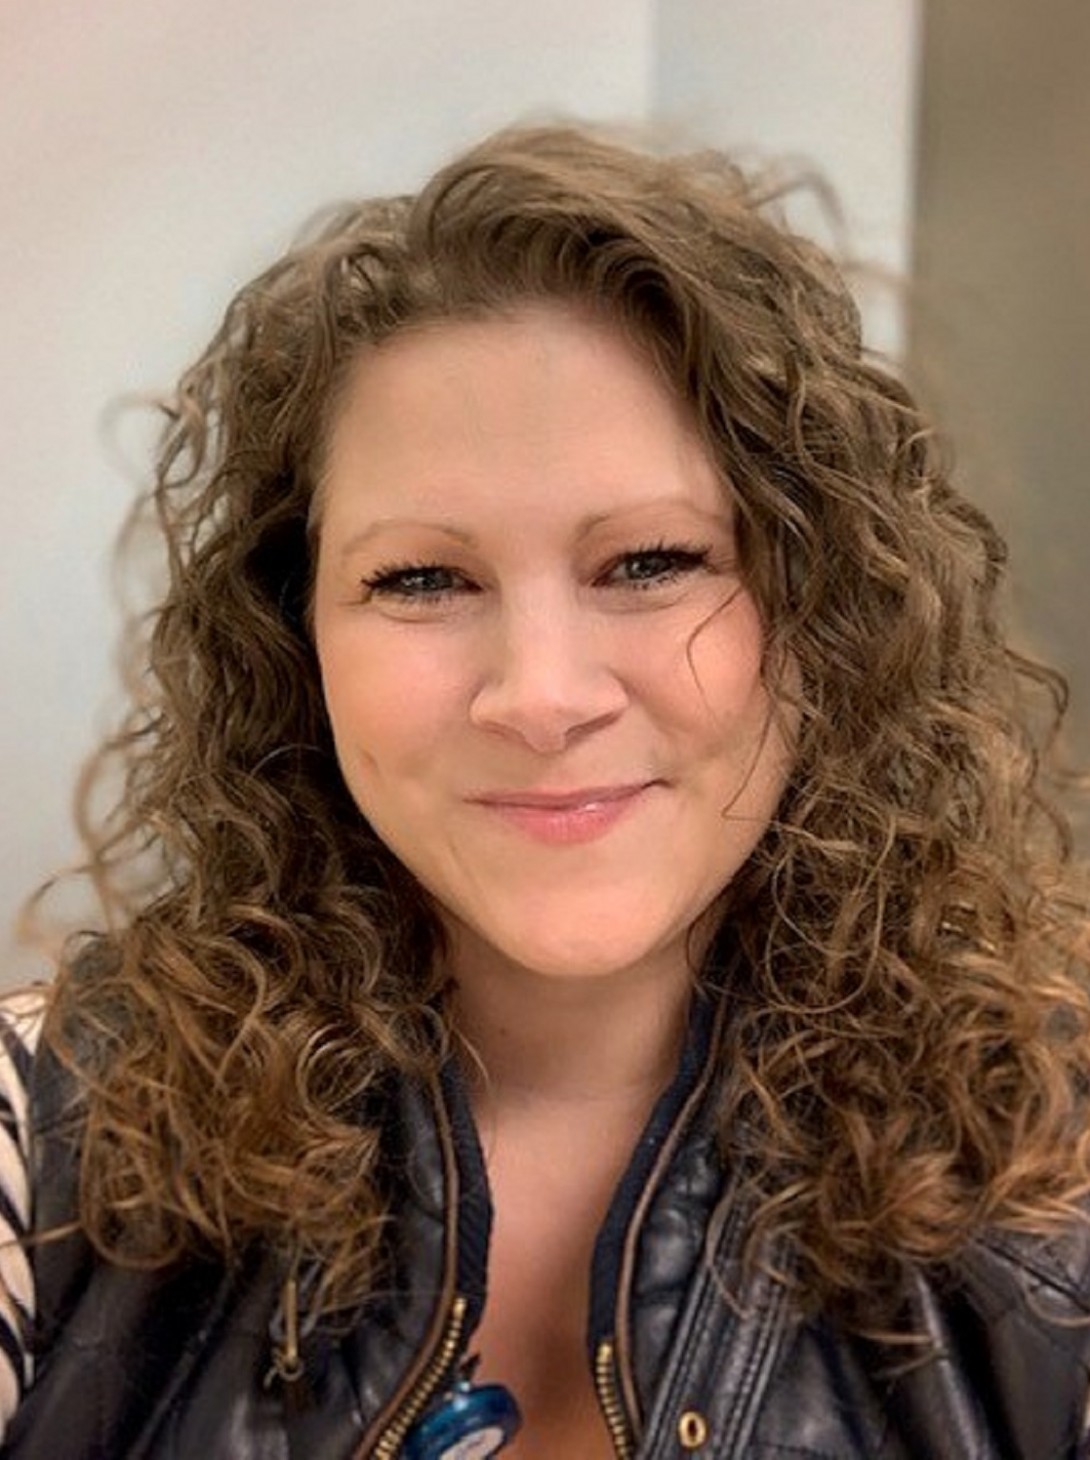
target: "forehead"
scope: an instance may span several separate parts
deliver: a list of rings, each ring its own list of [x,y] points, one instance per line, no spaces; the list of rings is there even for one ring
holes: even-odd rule
[[[585,311],[554,304],[533,304],[504,315],[436,323],[408,330],[363,353],[354,363],[333,416],[321,490],[326,509],[342,498],[409,496],[433,506],[452,503],[487,487],[497,489],[493,505],[539,499],[543,493],[584,496],[608,510],[651,494],[680,491],[706,510],[724,510],[724,489],[717,470],[699,436],[689,408],[667,384],[646,350],[619,326]]]

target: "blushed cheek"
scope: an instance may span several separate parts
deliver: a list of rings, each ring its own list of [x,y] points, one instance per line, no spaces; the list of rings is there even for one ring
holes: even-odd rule
[[[755,609],[744,603],[731,606],[726,612],[731,616],[708,626],[693,639],[680,672],[690,698],[709,727],[725,731],[752,722],[765,722],[772,698],[763,678],[763,651],[761,627]]]
[[[324,694],[341,768],[350,779],[364,778],[369,785],[403,776],[421,775],[436,765],[445,745],[454,742],[463,695],[458,681],[430,656],[423,664],[412,656],[392,654],[353,644],[340,651],[330,647],[322,660]]]

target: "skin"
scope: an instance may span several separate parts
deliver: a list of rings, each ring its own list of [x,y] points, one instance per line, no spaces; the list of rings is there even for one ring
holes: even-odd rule
[[[449,934],[459,1030],[479,1061],[472,1094],[489,1170],[494,1211],[488,1305],[474,1341],[485,1377],[517,1393],[525,1422],[512,1457],[612,1455],[587,1367],[584,1342],[593,1241],[633,1145],[676,1063],[692,981],[691,961],[717,895],[747,858],[772,816],[790,768],[790,716],[765,682],[761,617],[738,572],[732,501],[686,412],[641,351],[615,326],[565,308],[538,305],[478,322],[447,322],[406,333],[360,356],[334,421],[321,489],[314,627],[327,705],[343,775],[362,813],[433,896]],[[574,806],[520,806],[519,797],[588,791]],[[601,788],[626,789],[614,805]]]
[[[444,323],[397,337],[359,360],[334,425],[322,486],[314,625],[326,700],[343,774],[363,814],[435,898],[454,935],[456,973],[482,962],[505,975],[621,982],[685,968],[685,936],[756,845],[781,795],[789,759],[783,724],[762,675],[762,623],[738,571],[731,500],[682,407],[634,344],[609,324],[552,305],[484,321]],[[483,797],[644,786],[632,807],[601,836],[559,844],[519,825]]]

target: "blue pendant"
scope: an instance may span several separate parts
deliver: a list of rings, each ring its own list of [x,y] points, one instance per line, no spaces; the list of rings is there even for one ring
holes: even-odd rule
[[[521,1417],[515,1399],[504,1386],[497,1384],[476,1385],[467,1376],[459,1379],[435,1406],[419,1421],[406,1438],[403,1454],[406,1460],[485,1460],[501,1451],[521,1426]]]

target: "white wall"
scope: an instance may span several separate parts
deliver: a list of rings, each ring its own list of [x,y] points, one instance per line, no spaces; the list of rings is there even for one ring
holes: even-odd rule
[[[232,290],[280,251],[308,213],[338,197],[408,188],[458,145],[519,114],[559,109],[596,117],[640,117],[648,105],[650,6],[642,0],[551,0],[548,6],[495,0],[154,0],[5,0],[0,14],[0,267],[4,296],[0,346],[0,432],[5,530],[0,535],[3,802],[0,836],[0,913],[6,925],[25,892],[77,850],[68,812],[77,767],[116,712],[112,663],[118,616],[107,585],[110,544],[135,487],[104,441],[103,410],[126,393],[168,386],[209,335]],[[27,967],[11,956],[4,959],[8,976]]]
[[[0,438],[5,472],[0,547],[0,673],[5,692],[0,735],[0,983],[28,974],[35,965],[1,938],[25,892],[78,851],[68,814],[77,767],[117,713],[113,656],[119,617],[108,586],[110,546],[140,477],[140,434],[122,433],[134,464],[124,468],[103,424],[107,407],[129,394],[168,386],[208,337],[231,291],[279,252],[309,212],[335,198],[412,187],[444,156],[491,127],[521,116],[561,112],[631,121],[661,112],[688,122],[703,139],[809,154],[823,164],[879,253],[898,266],[906,257],[912,40],[908,0],[550,0],[306,0],[3,0],[0,12],[0,275],[5,286],[0,348]]]
[[[918,55],[921,29],[920,0],[659,0],[655,89],[660,112],[698,135],[757,160],[790,160],[817,170],[837,195],[843,212],[843,239],[853,256],[874,269],[868,277],[856,276],[869,342],[877,349],[899,355],[904,334],[899,282],[910,266]],[[798,226],[832,244],[836,241],[820,210],[802,199],[790,211]]]

